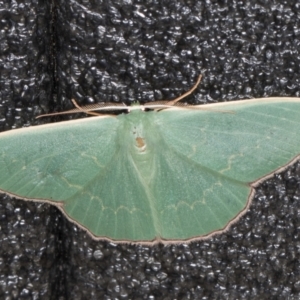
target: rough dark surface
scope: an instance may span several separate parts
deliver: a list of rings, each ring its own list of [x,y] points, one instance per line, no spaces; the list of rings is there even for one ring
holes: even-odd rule
[[[2,130],[82,116],[70,116],[33,120],[41,112],[60,111],[71,107],[70,98],[75,98],[81,104],[103,101],[130,102],[138,100],[144,102],[162,98],[171,99],[192,87],[198,74],[205,75],[202,83],[195,93],[186,100],[192,103],[201,103],[272,96],[300,96],[300,5],[298,1],[221,1],[148,1],[132,0],[108,1],[104,0],[88,1],[63,0],[55,2],[34,0],[18,1],[0,0],[0,129]],[[286,171],[260,185],[249,211],[229,231],[208,240],[179,245],[146,247],[93,241],[86,233],[66,220],[55,207],[12,199],[7,196],[0,196],[0,299],[248,299],[300,299],[300,293],[300,221],[300,163],[296,163]]]

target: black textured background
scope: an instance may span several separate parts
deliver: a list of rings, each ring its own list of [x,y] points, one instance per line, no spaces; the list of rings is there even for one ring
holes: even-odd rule
[[[115,0],[62,0],[58,1],[34,0],[0,0],[0,130],[63,120],[82,116],[69,116],[34,120],[35,116],[43,112],[60,111],[71,107],[70,99],[74,97],[81,104],[103,101],[130,102],[137,100],[145,102],[155,99],[171,99],[190,89],[199,73],[204,75],[201,85],[194,94],[187,99],[190,103],[201,103],[272,96],[300,96],[300,52],[300,1],[223,1],[171,0],[167,1]],[[228,299],[300,299],[300,239],[299,235],[300,195],[300,162],[260,186],[248,213],[226,233],[204,241],[179,245],[146,247],[93,241],[86,233],[66,220],[55,207],[12,199],[1,195],[0,208],[0,299]]]

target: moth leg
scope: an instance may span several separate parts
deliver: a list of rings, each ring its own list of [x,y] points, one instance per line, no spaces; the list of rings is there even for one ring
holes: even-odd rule
[[[73,99],[71,99],[72,102],[75,107],[82,112],[90,115],[98,116],[103,115],[95,112],[93,112],[84,110],[84,108],[80,107],[77,102]]]
[[[199,85],[202,78],[202,74],[201,76],[200,74],[194,86],[188,91],[182,95],[178,97],[177,98],[167,102],[166,104],[171,106],[176,104],[178,102],[192,93],[198,86]]]

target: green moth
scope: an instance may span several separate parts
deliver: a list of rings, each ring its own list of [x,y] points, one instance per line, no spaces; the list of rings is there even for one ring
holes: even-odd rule
[[[291,164],[300,156],[300,98],[269,98],[228,102],[194,107],[174,105],[195,88],[197,84],[192,90],[175,100],[146,105],[152,111],[144,111],[142,106],[120,107],[131,110],[128,114],[108,115],[13,130],[0,134],[0,191],[15,197],[54,204],[71,220],[86,230],[94,239],[106,239],[118,242],[181,242],[206,237],[224,230],[245,212],[253,198],[255,187],[260,181]],[[73,111],[91,112],[92,107],[83,107]]]

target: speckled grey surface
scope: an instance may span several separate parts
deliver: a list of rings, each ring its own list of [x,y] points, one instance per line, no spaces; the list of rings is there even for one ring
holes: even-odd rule
[[[37,0],[17,1],[0,0],[0,130],[62,120],[62,117],[37,121],[33,118],[41,112],[58,111],[71,107],[70,98],[74,97],[82,104],[104,101],[129,102],[136,100],[143,102],[161,98],[172,99],[190,88],[200,72],[205,77],[195,93],[187,99],[191,103],[201,103],[272,96],[300,96],[300,5],[298,1],[238,1],[146,1],[133,0],[121,1],[59,1],[51,3]],[[7,196],[0,196],[0,299],[248,299],[300,299],[300,236],[300,163],[260,185],[248,213],[227,232],[204,241],[180,245],[146,247],[93,241],[87,234],[66,220],[55,207],[12,199]],[[63,119],[75,118],[80,116],[67,116]]]

